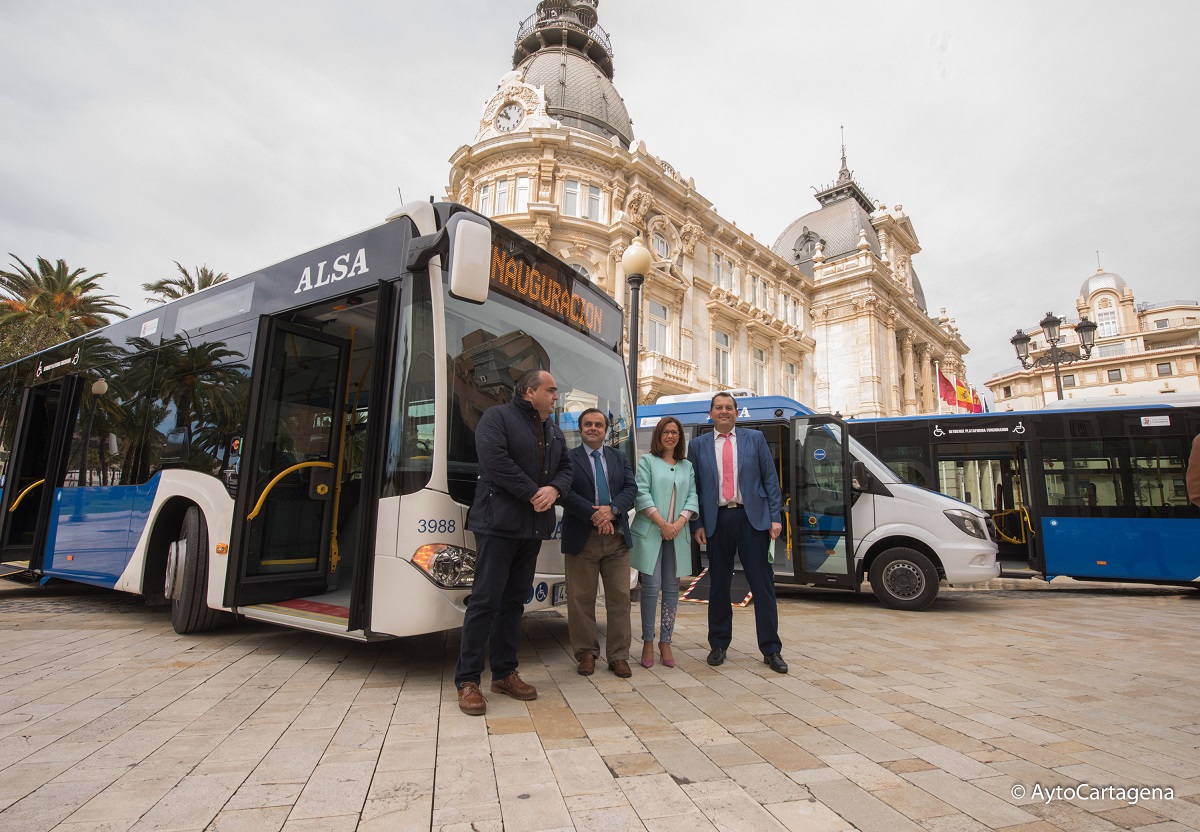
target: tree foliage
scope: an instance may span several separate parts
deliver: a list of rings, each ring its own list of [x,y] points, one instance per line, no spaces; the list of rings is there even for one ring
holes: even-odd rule
[[[145,299],[151,303],[163,303],[189,295],[229,280],[228,273],[216,273],[207,266],[195,267],[191,273],[177,261],[174,262],[181,275],[143,284],[142,289],[152,294]]]
[[[124,318],[127,307],[117,303],[112,296],[100,294],[99,280],[106,274],[87,275],[85,268],[71,269],[62,258],[53,264],[45,258],[38,256],[36,270],[10,253],[18,265],[11,272],[0,269],[0,363],[5,363],[109,324],[115,319]]]

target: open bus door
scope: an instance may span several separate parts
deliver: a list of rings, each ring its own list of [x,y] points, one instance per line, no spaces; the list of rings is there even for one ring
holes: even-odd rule
[[[785,497],[790,498],[790,528],[785,531],[789,535],[796,583],[858,590],[859,586],[855,566],[852,508],[854,500],[851,460],[845,424],[835,416],[815,415],[794,418],[792,424],[793,451],[789,492]]]
[[[351,348],[350,341],[275,319],[263,319],[256,348],[255,367],[260,368],[253,385],[240,466],[231,555],[226,591],[227,606],[242,606],[301,598],[326,593],[331,575],[331,557],[336,549],[335,530],[347,379]]]
[[[954,441],[955,437],[935,428],[931,435],[934,462],[937,470],[937,488],[942,493],[968,503],[989,514],[998,548],[998,558],[1004,577],[1029,577],[1043,572],[1044,565],[1037,533],[1031,512],[1033,495],[1030,491],[1030,443],[1023,438],[1025,429],[1020,422],[1015,428],[1002,423],[1001,427],[1010,427],[1010,439],[1006,441]],[[1086,496],[1079,496],[1080,504],[1084,504]]]
[[[35,571],[41,568],[50,525],[53,519],[56,493],[67,475],[68,457],[83,380],[73,374],[48,383],[25,389],[22,397],[10,464],[7,469],[0,507],[0,560],[11,572],[13,567],[26,568]]]

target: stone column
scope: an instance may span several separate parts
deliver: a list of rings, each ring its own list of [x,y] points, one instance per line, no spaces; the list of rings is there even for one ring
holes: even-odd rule
[[[884,359],[884,371],[881,375],[884,380],[883,391],[886,416],[896,416],[901,415],[900,402],[900,394],[897,378],[898,361],[897,350],[897,332],[895,322],[895,312],[894,307],[885,307],[882,311],[886,326],[887,338],[887,350]]]
[[[934,409],[934,400],[931,396],[932,360],[929,343],[922,343],[915,346],[917,360],[921,369],[921,382],[918,399],[918,413],[931,413]]]
[[[914,336],[912,330],[904,330],[901,334],[901,344],[903,355],[903,415],[915,415],[917,411],[917,399],[915,387],[914,348]]]

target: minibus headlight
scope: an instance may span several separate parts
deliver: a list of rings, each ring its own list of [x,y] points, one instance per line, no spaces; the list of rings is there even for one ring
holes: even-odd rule
[[[961,509],[951,509],[944,512],[947,518],[964,533],[972,537],[984,540],[988,539],[986,530],[982,520],[971,512]]]
[[[458,546],[438,543],[424,545],[418,548],[412,558],[412,563],[419,568],[437,585],[448,588],[469,587],[473,584],[477,554],[473,550]]]

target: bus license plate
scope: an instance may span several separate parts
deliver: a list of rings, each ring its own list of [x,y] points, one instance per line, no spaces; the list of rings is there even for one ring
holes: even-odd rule
[[[566,595],[566,588],[565,583],[555,583],[552,588],[552,605],[555,606],[565,604],[567,600]]]

